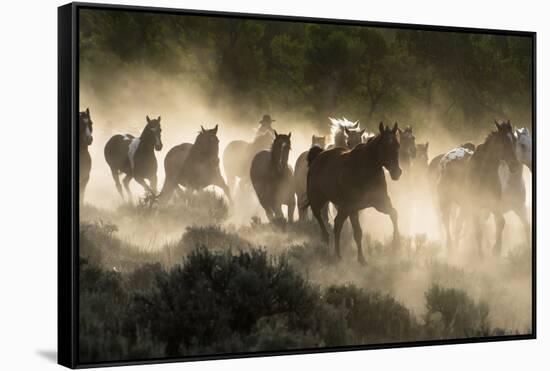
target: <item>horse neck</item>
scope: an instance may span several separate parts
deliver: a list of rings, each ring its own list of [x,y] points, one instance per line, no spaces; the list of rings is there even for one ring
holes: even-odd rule
[[[380,143],[378,138],[373,138],[370,142],[358,144],[354,149],[349,152],[349,158],[352,160],[348,163],[353,167],[359,169],[371,169],[382,168],[382,165],[378,159],[376,153],[376,151]]]
[[[476,149],[469,161],[470,165],[470,172],[477,176],[481,178],[485,178],[488,176],[497,174],[500,163],[500,160],[492,156],[491,145],[490,141],[493,139],[488,139],[487,141],[479,145]]]
[[[191,147],[189,151],[189,155],[187,157],[186,162],[193,164],[197,164],[207,162],[213,162],[218,163],[219,159],[217,155],[213,154],[210,154],[195,142]]]
[[[144,130],[140,136],[140,140],[139,147],[137,147],[141,150],[145,150],[153,152],[154,151],[155,141],[156,141],[154,135],[149,131]]]

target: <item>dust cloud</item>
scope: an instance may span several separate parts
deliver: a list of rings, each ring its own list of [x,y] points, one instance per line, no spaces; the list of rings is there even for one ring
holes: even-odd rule
[[[392,235],[392,225],[388,217],[371,209],[361,212],[361,222],[371,253],[367,257],[369,264],[367,270],[357,265],[354,259],[355,250],[349,224],[345,224],[343,240],[344,263],[326,266],[315,260],[307,268],[308,278],[325,285],[354,282],[361,286],[392,294],[421,317],[425,304],[424,293],[435,280],[465,290],[476,299],[484,299],[490,303],[493,324],[505,328],[529,332],[531,325],[531,287],[530,262],[527,258],[528,273],[518,276],[510,262],[525,253],[529,256],[531,247],[526,245],[522,226],[512,213],[506,214],[503,251],[510,259],[479,259],[473,248],[472,238],[466,230],[461,243],[452,253],[444,249],[444,237],[434,201],[434,190],[424,176],[395,182],[388,177],[389,194],[399,214],[401,232],[404,242],[400,253],[375,253],[376,240],[386,245]],[[259,121],[264,113],[269,113],[276,121],[272,126],[280,133],[292,132],[292,148],[288,162],[293,166],[298,156],[309,148],[312,135],[329,135],[329,123],[308,122],[301,117],[278,107],[266,107],[262,110],[226,105],[219,99],[213,99],[202,92],[200,86],[188,84],[182,77],[170,78],[149,70],[129,71],[117,77],[110,77],[109,89],[97,89],[91,77],[81,77],[80,109],[90,108],[93,125],[93,143],[89,148],[92,159],[92,168],[85,203],[97,211],[83,211],[82,218],[87,220],[98,219],[125,206],[117,192],[103,153],[104,145],[112,135],[129,133],[138,137],[146,123],[145,116],[155,117],[161,116],[163,150],[156,153],[158,165],[159,190],[164,182],[164,156],[175,145],[194,141],[201,127],[210,128],[219,124],[220,164],[223,173],[222,155],[225,147],[232,140],[252,141]],[[118,226],[118,235],[121,239],[150,250],[160,249],[179,240],[187,227],[194,223],[176,219],[161,218],[157,221],[139,222],[125,216],[111,221]],[[489,122],[486,128],[475,136],[456,137],[444,131],[442,124],[438,130],[415,130],[416,143],[430,142],[429,159],[467,141],[479,144],[491,127]],[[241,227],[249,225],[254,216],[266,222],[265,216],[252,190],[235,196],[235,203],[221,227],[238,232]],[[251,242],[280,252],[285,244],[299,244],[312,240],[307,235],[278,233],[267,231],[246,236]],[[494,242],[494,223],[490,219],[485,226],[484,243],[489,246]],[[525,167],[524,176],[526,182],[528,209],[531,210],[531,174]],[[133,180],[130,186],[137,202],[145,191]],[[361,126],[372,132],[376,130],[378,122],[361,122]],[[221,189],[210,189],[221,197]]]

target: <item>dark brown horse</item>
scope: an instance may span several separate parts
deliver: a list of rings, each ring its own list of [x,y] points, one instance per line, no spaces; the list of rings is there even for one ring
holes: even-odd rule
[[[380,212],[390,216],[394,230],[394,243],[399,243],[399,231],[397,217],[397,212],[394,208],[387,192],[387,185],[383,168],[388,170],[393,180],[398,180],[402,173],[399,163],[399,135],[397,122],[391,130],[380,122],[379,129],[379,134],[371,138],[365,143],[359,144],[351,150],[339,147],[323,151],[315,147],[311,149],[308,156],[309,168],[307,182],[307,196],[309,205],[320,226],[323,240],[328,243],[329,235],[321,215],[321,210],[328,202],[332,202],[337,208],[337,214],[334,223],[334,242],[336,254],[340,259],[340,234],[344,221],[349,217],[352,225],[354,238],[358,249],[358,262],[365,263],[361,245],[362,241],[362,232],[359,220],[359,211],[366,208],[373,207]],[[299,205],[304,208],[308,205]]]
[[[296,161],[294,169],[294,178],[295,190],[297,197],[297,201],[298,205],[301,205],[307,203],[307,177],[308,167],[307,158],[309,150],[300,154]],[[325,136],[317,136],[313,135],[312,140],[311,147],[317,146],[322,149],[324,149],[326,145],[326,140]],[[299,220],[303,221],[308,219],[308,213],[306,209],[298,208],[299,216]]]
[[[129,183],[133,177],[148,193],[157,194],[157,161],[154,152],[162,150],[160,116],[156,119],[151,119],[147,116],[147,123],[140,136],[136,138],[129,134],[123,135],[115,135],[109,139],[104,148],[104,156],[110,168],[118,193],[124,199],[119,177],[120,172],[126,174],[123,183],[127,193],[128,199],[130,202],[132,195],[129,187]],[[149,186],[145,181],[145,179],[149,180]]]
[[[282,205],[287,205],[288,209],[288,221],[292,223],[295,206],[295,195],[293,183],[293,175],[292,170],[288,164],[288,158],[291,147],[291,132],[287,135],[282,134],[280,135],[274,130],[275,136],[271,150],[265,150],[258,153],[253,158],[250,170],[250,178],[259,201],[264,210],[269,221],[273,222],[284,220],[282,209]]]
[[[89,180],[92,163],[90,154],[88,148],[92,143],[93,139],[92,134],[93,131],[92,122],[89,109],[87,107],[86,111],[79,112],[79,201],[81,205],[83,203],[86,187]]]
[[[228,185],[234,193],[237,183],[237,177],[240,181],[238,186],[242,189],[250,184],[250,167],[253,157],[259,152],[270,148],[273,142],[274,137],[270,130],[263,132],[259,132],[252,143],[241,140],[236,140],[229,143],[226,147],[223,154],[223,165]]]
[[[201,125],[201,130],[196,138],[194,143],[183,143],[172,148],[167,154],[164,161],[166,179],[160,195],[160,201],[169,200],[173,193],[180,185],[193,190],[200,190],[210,185],[214,185],[222,188],[227,198],[231,201],[230,192],[221,174],[219,163],[219,140],[217,136],[218,128],[218,124],[212,129],[206,130]]]
[[[520,166],[515,153],[516,140],[510,122],[500,124],[496,122],[497,130],[490,133],[482,144],[480,144],[470,156],[458,157],[447,160],[445,155],[440,163],[440,177],[438,185],[439,204],[442,218],[447,234],[447,245],[451,248],[453,239],[450,233],[449,222],[449,215],[452,204],[458,205],[462,214],[473,219],[474,231],[479,254],[482,255],[482,230],[483,212],[487,211],[493,214],[496,227],[494,251],[500,253],[502,242],[502,234],[505,224],[503,214],[506,210],[503,193],[504,185],[499,175],[499,168],[502,162],[506,163],[511,173],[519,172]]]

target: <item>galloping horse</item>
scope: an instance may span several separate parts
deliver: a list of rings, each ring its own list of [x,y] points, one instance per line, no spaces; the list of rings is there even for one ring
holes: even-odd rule
[[[349,217],[352,225],[354,238],[358,251],[358,260],[361,264],[365,263],[361,245],[362,241],[362,232],[359,220],[359,211],[366,208],[373,207],[380,212],[390,215],[393,226],[394,242],[399,243],[399,231],[397,217],[397,212],[394,208],[387,192],[384,168],[388,170],[393,180],[398,180],[402,173],[399,163],[399,151],[400,145],[397,122],[391,130],[381,122],[379,126],[379,134],[371,138],[365,143],[361,143],[350,150],[342,147],[338,147],[324,151],[317,147],[311,149],[308,156],[309,168],[307,182],[307,192],[308,204],[300,206],[305,208],[309,205],[320,226],[323,240],[329,243],[329,235],[321,215],[322,208],[330,201],[337,206],[337,213],[334,223],[334,242],[336,254],[340,259],[340,234],[344,221]]]
[[[307,177],[308,167],[307,158],[309,151],[309,149],[300,154],[296,161],[294,169],[294,179],[295,191],[297,196],[297,200],[298,206],[302,204],[307,203]],[[322,149],[324,149],[326,145],[326,140],[325,136],[317,136],[313,135],[312,140],[311,147],[317,146]],[[308,211],[300,208],[298,209],[299,215],[299,220],[303,221],[308,219]]]
[[[509,166],[505,163],[501,163],[499,167],[498,172],[500,178],[503,186],[503,194],[504,212],[513,211],[522,222],[528,241],[530,237],[530,227],[527,216],[527,211],[525,203],[526,195],[525,183],[523,177],[523,168],[521,165],[519,171],[514,173],[510,171]],[[514,136],[516,140],[516,144],[515,149],[516,157],[520,163],[526,166],[532,171],[532,140],[528,128],[514,129]]]
[[[428,177],[431,184],[436,184],[439,178],[440,164],[442,159],[447,153],[442,153],[432,158],[429,163],[428,168]],[[458,148],[463,148],[471,152],[475,151],[476,145],[470,142],[467,142],[452,149],[455,150]]]
[[[231,190],[235,190],[237,178],[240,178],[240,188],[250,183],[250,167],[253,157],[260,151],[265,150],[270,148],[273,142],[273,136],[269,130],[258,134],[252,143],[241,140],[236,140],[229,143],[226,147],[223,154],[223,164],[228,184]]]
[[[166,178],[160,196],[160,200],[169,200],[173,193],[180,185],[193,190],[200,190],[210,185],[214,185],[222,188],[229,201],[231,201],[230,192],[221,174],[218,155],[219,151],[219,140],[217,136],[218,128],[218,124],[212,129],[206,130],[201,125],[201,130],[196,138],[194,143],[183,143],[172,148],[167,154],[165,158],[164,163]]]
[[[287,135],[279,134],[274,130],[275,136],[271,150],[264,150],[256,154],[253,159],[250,170],[250,178],[259,201],[264,210],[269,221],[273,222],[284,218],[281,208],[283,204],[288,206],[288,221],[292,223],[295,206],[295,194],[293,184],[293,177],[292,170],[288,164],[288,158],[291,147],[291,132]]]
[[[452,247],[452,238],[449,227],[450,207],[455,202],[461,209],[461,213],[473,219],[475,236],[479,254],[482,255],[482,211],[488,211],[493,214],[496,227],[496,234],[494,251],[500,253],[502,242],[502,234],[505,224],[503,214],[505,210],[504,198],[505,186],[499,175],[499,169],[502,161],[506,163],[511,173],[515,173],[519,170],[520,166],[515,154],[516,141],[510,122],[500,124],[495,122],[497,130],[490,133],[482,144],[476,147],[474,152],[464,156],[456,156],[447,160],[444,156],[440,163],[440,177],[438,185],[439,204],[447,235],[447,246]],[[462,148],[464,152],[468,150]]]
[[[93,131],[92,122],[89,109],[87,107],[85,111],[79,113],[79,171],[80,169],[79,178],[79,204],[83,203],[86,187],[89,180],[92,162],[88,148],[92,143],[93,139],[92,134]]]
[[[133,177],[148,193],[157,194],[157,161],[154,152],[162,150],[160,116],[156,119],[151,119],[147,116],[147,123],[140,136],[136,138],[129,134],[112,136],[106,144],[104,150],[104,156],[110,168],[118,192],[124,200],[124,197],[119,178],[119,173],[126,173],[123,183],[130,201],[132,196],[129,186],[129,183]],[[149,180],[149,185],[145,182],[145,178]]]

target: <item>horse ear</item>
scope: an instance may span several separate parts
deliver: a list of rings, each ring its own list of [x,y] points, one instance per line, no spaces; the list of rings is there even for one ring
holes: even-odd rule
[[[501,130],[501,126],[497,120],[496,119],[494,120],[496,128],[500,131]]]
[[[278,137],[279,136],[276,130],[274,130],[275,137]]]
[[[218,124],[216,124],[216,125],[213,130],[214,130],[214,134],[216,135],[218,130]]]
[[[204,127],[201,125],[200,128],[201,126],[201,130],[204,134],[205,130]]]
[[[160,124],[161,118],[160,114],[157,120]]]
[[[289,132],[288,137],[290,140],[291,136],[291,132]]]
[[[90,115],[89,108],[86,108],[86,114],[89,116]]]
[[[355,129],[359,128],[359,121],[356,121],[354,125],[351,126],[351,128]]]
[[[383,134],[384,132],[384,125],[382,121],[379,123],[379,128],[380,134]]]
[[[359,131],[361,132],[359,132],[361,136],[365,133],[366,129],[366,128],[363,129]]]
[[[312,135],[312,143],[315,139],[315,135]]]
[[[425,146],[426,148],[427,150],[429,146],[429,142],[426,142]]]
[[[151,121],[148,115],[146,117],[147,123],[151,123],[149,122]]]
[[[398,124],[396,121],[392,130],[392,133],[395,134],[396,134],[399,129]]]
[[[346,127],[344,127],[344,131],[346,135],[349,135],[349,131],[350,132],[348,128]]]

